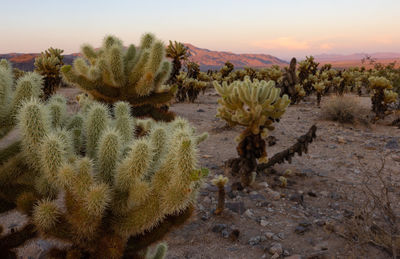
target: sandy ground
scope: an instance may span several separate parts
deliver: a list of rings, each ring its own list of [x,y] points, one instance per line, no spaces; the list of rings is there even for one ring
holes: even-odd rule
[[[390,153],[386,163],[386,168],[398,175],[400,148],[400,130],[383,122],[368,127],[364,126],[344,125],[334,122],[323,120],[313,98],[300,104],[289,107],[281,120],[271,134],[278,139],[277,144],[266,148],[269,156],[290,146],[315,123],[318,127],[316,140],[310,145],[308,154],[294,158],[292,164],[284,164],[273,167],[279,174],[288,169],[292,170],[287,188],[273,187],[277,175],[265,173],[258,175],[254,184],[242,191],[232,191],[227,187],[227,207],[222,215],[214,216],[212,212],[216,205],[217,189],[209,182],[215,175],[224,173],[224,161],[236,156],[236,144],[234,139],[243,129],[239,127],[227,128],[225,122],[215,117],[218,97],[214,90],[209,90],[194,103],[175,103],[170,108],[178,115],[186,118],[197,128],[198,132],[209,132],[210,138],[199,145],[200,166],[210,168],[210,175],[200,193],[195,215],[182,227],[172,232],[163,240],[169,244],[168,258],[272,258],[271,247],[280,253],[280,258],[387,258],[388,255],[369,245],[363,250],[354,248],[331,228],[340,229],[347,201],[342,192],[350,191],[359,183],[363,169],[360,165],[358,159],[367,165],[369,169],[378,168],[381,155]],[[44,240],[36,240],[18,251],[22,258],[37,258],[53,244]],[[10,212],[0,217],[1,224],[7,229],[23,224],[23,218],[17,212]],[[68,88],[59,92],[69,97],[72,104],[77,90]],[[370,109],[370,98],[362,97],[361,102],[366,110]],[[238,238],[233,238],[233,229],[239,232]],[[231,177],[229,184],[239,180]]]

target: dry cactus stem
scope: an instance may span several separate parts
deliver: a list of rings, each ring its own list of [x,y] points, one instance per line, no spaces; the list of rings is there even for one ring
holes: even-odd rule
[[[317,128],[314,124],[308,131],[306,134],[299,137],[296,143],[287,149],[276,154],[267,161],[269,162],[258,165],[257,170],[261,171],[274,165],[278,163],[279,164],[283,163],[286,161],[291,162],[296,153],[301,156],[303,152],[306,153],[308,152],[308,146],[316,137],[316,132]]]
[[[237,137],[236,141],[238,142],[237,151],[239,158],[232,159],[226,162],[226,165],[232,169],[232,173],[239,173],[241,179],[242,185],[247,186],[252,182],[252,175],[256,170],[258,160],[262,161],[267,159],[267,153],[265,148],[266,144],[263,138],[267,136],[268,130],[275,129],[272,124],[282,116],[290,102],[287,95],[279,96],[281,90],[275,87],[274,81],[259,81],[256,79],[252,81],[247,76],[244,81],[236,81],[230,84],[223,82],[221,86],[218,82],[214,82],[214,87],[222,97],[218,100],[219,106],[217,116],[227,121],[230,126],[241,125],[247,128]]]
[[[225,205],[225,186],[228,181],[228,178],[224,176],[220,175],[218,176],[216,176],[212,181],[213,184],[218,187],[218,202],[216,210],[215,210],[214,214],[219,215],[223,212]]]

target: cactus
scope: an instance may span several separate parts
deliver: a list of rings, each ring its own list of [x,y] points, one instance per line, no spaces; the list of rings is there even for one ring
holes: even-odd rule
[[[225,186],[228,181],[228,178],[224,176],[220,175],[212,179],[212,183],[218,188],[218,202],[217,207],[214,213],[214,214],[219,215],[223,212],[225,204]]]
[[[204,134],[198,137],[185,119],[177,118],[169,124],[152,122],[147,124],[147,135],[135,139],[132,131],[129,139],[115,128],[126,129],[132,128],[132,123],[140,123],[129,115],[130,106],[126,103],[115,103],[113,112],[116,118],[111,117],[107,107],[94,101],[87,107],[87,111],[81,114],[84,123],[73,123],[77,117],[64,121],[56,128],[50,127],[55,117],[67,118],[51,112],[51,105],[57,102],[62,103],[57,96],[45,104],[35,100],[27,101],[21,108],[19,116],[19,125],[22,137],[23,158],[35,174],[30,180],[33,184],[33,192],[44,198],[33,207],[32,220],[36,227],[43,236],[56,238],[71,243],[74,249],[67,253],[67,257],[73,253],[88,254],[100,258],[121,258],[130,239],[145,233],[152,236],[151,242],[157,241],[155,231],[165,232],[165,228],[159,228],[170,215],[183,215],[192,206],[206,170],[197,169],[197,161],[196,146],[208,136]],[[76,147],[73,138],[74,130],[80,127],[88,142],[81,142],[82,147]],[[63,209],[53,200],[61,190],[65,195]]]
[[[175,41],[174,42],[170,41],[166,51],[166,56],[172,59],[173,66],[172,71],[170,77],[168,81],[168,84],[174,84],[179,73],[181,69],[182,65],[181,61],[183,61],[187,60],[188,56],[189,56],[188,49],[185,45],[179,42]]]
[[[20,105],[23,101],[31,98],[32,97],[39,97],[42,93],[42,85],[43,81],[41,76],[36,73],[26,73],[17,80],[14,80],[12,65],[6,60],[4,59],[0,61],[0,137],[4,136],[16,125],[16,118],[15,116]]]
[[[298,80],[296,72],[296,58],[292,58],[289,68],[285,68],[285,73],[281,82],[279,85],[281,89],[281,95],[285,94],[289,96],[292,104],[298,103],[305,94],[304,90],[300,84],[298,84]]]
[[[312,83],[309,79],[308,81],[310,75],[316,75],[318,68],[319,63],[315,62],[314,58],[315,57],[311,56],[310,57],[306,57],[306,59],[300,62],[299,63],[298,72],[299,70],[299,82],[303,87],[305,91],[306,95],[310,95],[312,93],[313,89]]]
[[[290,102],[287,95],[279,96],[281,90],[277,88],[272,80],[268,82],[255,80],[251,81],[247,76],[244,81],[236,81],[228,85],[225,81],[222,85],[214,81],[214,87],[222,97],[218,100],[219,106],[217,116],[227,121],[230,126],[240,125],[247,127],[237,138],[238,145],[237,150],[239,158],[235,159],[227,164],[231,167],[234,173],[238,171],[241,177],[242,184],[246,186],[250,184],[252,172],[254,172],[257,165],[257,158],[260,162],[267,160],[267,155],[263,138],[267,136],[268,130],[274,130],[273,123],[282,116]]]
[[[42,52],[40,56],[36,57],[34,65],[35,67],[35,72],[41,74],[44,78],[44,86],[43,90],[44,94],[43,98],[46,100],[55,92],[56,88],[60,85],[61,81],[60,70],[63,65],[64,65],[62,53],[64,51],[60,49],[55,49],[51,47],[44,52]]]
[[[193,103],[197,98],[201,91],[204,93],[207,88],[208,84],[209,83],[205,82],[192,78],[188,77],[187,73],[183,72],[181,72],[177,78],[178,90],[176,96],[176,100],[179,102],[183,102],[186,100],[188,100]]]
[[[388,109],[388,104],[395,102],[397,100],[398,94],[390,90],[393,88],[390,81],[384,77],[379,77],[373,76],[368,79],[369,80],[370,88],[372,91],[371,102],[372,100],[372,109],[376,115],[376,119],[381,119],[385,116]]]
[[[146,34],[142,36],[141,44],[137,49],[134,45],[130,45],[125,51],[121,40],[113,36],[109,36],[105,37],[102,47],[96,50],[89,45],[82,45],[82,51],[84,58],[76,58],[72,66],[66,65],[61,68],[61,72],[64,80],[80,88],[96,100],[110,104],[120,101],[125,101],[130,103],[133,108],[131,113],[135,116],[149,116],[157,120],[169,121],[174,119],[174,114],[165,110],[162,106],[168,103],[174,96],[176,88],[172,87],[168,87],[162,84],[168,79],[170,74],[171,64],[165,57],[165,48],[163,43],[155,38],[152,34]]]
[[[318,81],[320,82],[315,82],[313,83],[313,87],[315,90],[317,94],[317,105],[320,106],[321,98],[323,93],[325,89],[325,87],[327,83],[326,81]]]
[[[223,78],[227,77],[234,69],[234,65],[230,62],[229,61],[225,62],[224,66],[219,70],[221,71],[219,71],[222,77]]]

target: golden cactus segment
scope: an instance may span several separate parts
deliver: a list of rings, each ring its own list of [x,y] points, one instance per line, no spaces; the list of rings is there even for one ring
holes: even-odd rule
[[[248,127],[253,134],[259,134],[262,128],[270,128],[274,119],[280,118],[285,111],[290,102],[290,101],[287,95],[279,96],[280,92],[280,89],[276,88],[274,81],[259,81],[256,79],[251,81],[247,76],[244,81],[236,81],[230,84],[223,82],[222,85],[214,81],[214,87],[221,96],[221,97],[218,101],[219,105],[217,116],[225,120],[231,125],[240,125]]]

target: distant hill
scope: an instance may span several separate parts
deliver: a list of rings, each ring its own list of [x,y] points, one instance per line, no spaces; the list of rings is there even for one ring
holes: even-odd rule
[[[266,67],[273,65],[286,66],[288,62],[273,56],[264,54],[236,54],[231,52],[219,51],[212,51],[207,49],[199,48],[188,43],[183,44],[188,48],[191,55],[189,59],[199,64],[202,70],[213,69],[219,69],[223,66],[226,61],[230,61],[236,68],[251,67],[257,68]]]
[[[366,57],[366,56],[370,56],[372,58],[379,60],[383,59],[385,60],[392,59],[396,59],[400,58],[400,53],[386,52],[381,52],[377,53],[356,53],[348,55],[332,54],[325,54],[315,55],[314,58],[318,61],[328,62],[331,61],[333,62],[338,61],[351,61],[360,60]]]
[[[35,58],[39,55],[41,54],[37,53],[10,53],[8,54],[0,54],[0,59],[6,59],[12,62],[14,68],[17,68],[26,71],[32,71],[34,70],[34,66]],[[76,58],[77,54],[71,54],[69,55],[64,55],[64,59],[63,60],[65,64],[72,64],[73,60]]]
[[[219,51],[214,51],[197,47],[188,43],[184,43],[188,48],[191,55],[189,59],[199,64],[202,71],[206,71],[209,69],[220,69],[227,60],[234,64],[235,68],[252,67],[256,68],[269,67],[273,65],[287,66],[289,62],[271,55],[263,54],[236,54],[231,52]],[[400,62],[400,53],[386,52],[381,52],[377,53],[357,53],[348,55],[332,54],[324,54],[314,55],[315,59],[322,64],[330,63],[337,68],[344,68],[352,66],[358,66],[365,65],[367,68],[372,66],[368,64],[362,64],[361,61],[366,55],[370,56],[378,62],[385,64],[395,61],[399,64]],[[14,67],[27,71],[30,71],[34,69],[34,60],[40,53],[9,53],[7,54],[0,54],[0,59],[5,58],[11,61]],[[71,64],[76,57],[80,55],[79,53],[71,53],[73,54],[64,55],[64,63]]]
[[[226,61],[230,61],[237,68],[242,68],[246,66],[258,68],[263,67],[267,67],[273,65],[285,66],[289,63],[286,61],[270,55],[260,54],[236,54],[228,52],[213,51],[196,47],[190,44],[184,44],[188,47],[191,54],[190,59],[200,65],[201,70],[205,71],[209,69],[220,69]],[[27,71],[34,69],[34,60],[40,54],[36,53],[10,53],[8,54],[0,54],[0,59],[5,58],[11,61],[14,67]],[[64,63],[71,64],[75,58],[80,55],[77,53],[66,55],[64,55]]]

